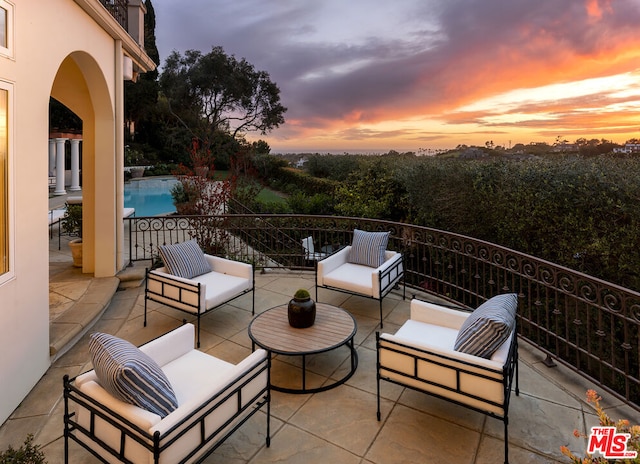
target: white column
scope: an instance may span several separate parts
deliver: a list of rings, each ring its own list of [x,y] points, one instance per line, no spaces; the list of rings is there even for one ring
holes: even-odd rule
[[[53,177],[55,172],[56,156],[55,147],[55,140],[53,139],[49,139],[49,148],[48,175],[49,177]]]
[[[71,151],[71,184],[69,188],[70,191],[77,191],[81,190],[80,183],[80,161],[79,163],[80,156],[79,151],[80,139],[70,139]]]
[[[56,187],[54,193],[56,195],[62,195],[66,194],[65,185],[65,146],[66,138],[55,138],[56,146]]]

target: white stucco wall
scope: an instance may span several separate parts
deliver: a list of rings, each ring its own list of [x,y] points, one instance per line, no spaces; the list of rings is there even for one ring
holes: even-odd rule
[[[78,103],[80,111],[89,111],[97,105],[104,105],[97,118],[89,123],[95,126],[84,129],[101,144],[99,149],[85,146],[86,152],[95,159],[84,160],[87,171],[82,177],[86,187],[85,200],[94,198],[97,204],[88,206],[89,210],[102,212],[98,220],[93,220],[88,229],[91,233],[90,262],[96,263],[95,242],[100,243],[97,261],[100,275],[114,275],[116,271],[116,180],[118,176],[116,165],[116,135],[115,116],[122,102],[116,102],[114,95],[118,95],[116,72],[122,53],[118,43],[100,27],[72,0],[23,1],[10,0],[14,6],[14,58],[0,57],[0,80],[11,83],[14,90],[14,108],[11,146],[12,150],[13,183],[11,189],[14,215],[9,218],[15,251],[14,278],[0,286],[0,423],[4,422],[50,366],[49,345],[49,303],[48,202],[47,167],[49,123],[48,118],[49,99],[61,65],[68,56],[79,57],[78,65],[83,73],[90,69],[88,89],[78,89],[81,99]],[[65,89],[60,92],[67,95],[74,89]],[[92,167],[102,174],[95,177]]]

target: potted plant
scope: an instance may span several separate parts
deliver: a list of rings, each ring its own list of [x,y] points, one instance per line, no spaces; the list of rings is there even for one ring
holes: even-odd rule
[[[65,233],[79,238],[70,241],[69,244],[72,254],[74,267],[82,267],[82,205],[78,204],[71,204],[67,203],[65,213],[63,217],[62,226]]]
[[[314,324],[316,315],[316,303],[311,298],[307,289],[298,289],[288,304],[288,317],[290,325],[295,328],[306,328],[311,326]]]
[[[145,170],[145,165],[144,167],[145,159],[144,154],[140,151],[132,148],[127,145],[125,148],[125,166],[130,167],[129,171],[132,178],[138,178],[143,177]]]

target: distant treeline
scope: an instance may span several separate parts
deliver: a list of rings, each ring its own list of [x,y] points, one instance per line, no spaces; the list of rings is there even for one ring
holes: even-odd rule
[[[287,204],[253,205],[262,211],[341,215],[384,219],[410,223],[458,233],[508,247],[640,291],[640,158],[602,156],[589,158],[558,156],[515,160],[507,158],[481,160],[437,157],[398,156],[316,155],[309,156],[301,169],[285,167],[286,162],[273,156],[261,160],[259,172],[272,186],[289,194]]]

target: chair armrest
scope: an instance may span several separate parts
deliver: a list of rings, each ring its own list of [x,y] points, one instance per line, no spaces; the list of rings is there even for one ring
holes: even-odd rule
[[[135,426],[146,432],[152,427],[161,422],[161,417],[154,413],[116,398],[109,393],[96,381],[90,381],[82,384],[79,389],[82,393],[88,396],[91,400],[83,399],[78,399],[75,403],[85,409],[76,411],[80,415],[79,422],[85,420],[89,426],[88,410],[85,405],[87,403],[100,410],[107,416],[114,417],[114,414],[124,419]]]
[[[213,271],[220,273],[246,278],[253,282],[253,266],[247,263],[227,259],[215,256],[205,254],[205,258],[209,263]]]
[[[345,246],[345,247],[321,260],[317,264],[317,273],[320,277],[328,274],[347,262],[351,246]]]
[[[402,261],[402,254],[397,252],[391,251],[385,251],[385,260],[379,267],[375,269],[375,272],[383,272],[387,269],[395,265],[400,261]]]
[[[197,397],[191,398],[152,427],[150,433],[160,432],[163,436],[182,424],[190,425],[202,416],[210,416],[209,422],[214,422],[211,418],[216,416],[223,423],[238,412],[223,406],[230,394],[241,392],[246,393],[240,396],[245,404],[253,400],[254,393],[268,390],[268,358],[266,350],[258,349],[238,364],[219,378],[217,383]],[[223,403],[220,411],[216,411],[219,402]]]
[[[459,330],[462,325],[469,315],[469,313],[444,307],[436,304],[416,299],[412,299],[410,307],[411,311],[410,319],[429,324],[437,325]]]
[[[378,297],[386,295],[397,281],[403,274],[403,258],[401,253],[390,251],[386,251],[385,254],[386,260],[377,268],[371,268],[371,282],[374,296]]]
[[[206,287],[203,283],[198,287],[198,282],[167,273],[165,268],[155,269],[147,273],[147,284],[145,292],[145,297],[189,312],[197,313],[205,308],[205,299]]]

